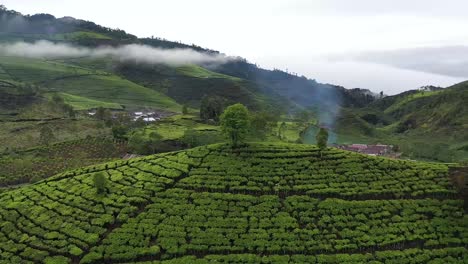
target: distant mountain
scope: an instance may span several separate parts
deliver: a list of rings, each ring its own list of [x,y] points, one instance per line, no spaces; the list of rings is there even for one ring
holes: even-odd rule
[[[395,132],[402,133],[406,131],[419,129],[435,131],[445,130],[450,131],[460,131],[468,128],[468,82],[463,82],[444,89],[433,87],[424,87],[418,90],[411,90],[395,96],[389,96],[376,101],[369,105],[369,109],[378,109],[382,115],[399,124],[395,128]]]
[[[306,108],[315,111],[318,123],[330,127],[346,139],[349,134],[362,137],[362,142],[383,142],[401,145],[405,153],[412,157],[423,157],[431,159],[440,153],[439,161],[458,160],[468,156],[467,83],[462,83],[446,89],[430,86],[383,98],[365,89],[349,89],[331,84],[320,83],[315,80],[278,70],[263,69],[243,58],[232,58],[221,64],[171,66],[163,64],[144,64],[107,58],[80,57],[71,59],[49,60],[2,56],[0,62],[0,117],[10,116],[29,105],[46,100],[52,92],[62,95],[67,103],[78,109],[94,108],[100,106],[120,109],[151,108],[180,113],[183,104],[197,109],[203,96],[217,95],[223,97],[228,104],[238,102],[245,104],[252,110],[264,110],[281,114],[293,114]],[[124,31],[101,26],[91,22],[69,17],[57,18],[48,14],[25,15],[0,7],[0,44],[22,41],[27,42],[46,40],[56,43],[66,43],[81,47],[120,46],[128,44],[140,44],[163,49],[190,49],[204,54],[225,56],[217,51],[158,38],[139,38]],[[455,155],[451,157],[441,151],[446,149]],[[429,153],[416,153],[431,148],[435,150]]]
[[[453,161],[468,160],[468,82],[463,82],[444,89],[436,87],[425,87],[421,89],[407,91],[397,95],[384,97],[371,103],[366,107],[355,109],[347,109],[347,119],[338,118],[339,127],[343,127],[342,131],[359,131],[360,134],[369,136],[371,141],[391,143],[398,146],[407,156],[418,159],[445,161]]]
[[[99,62],[86,60],[75,60],[61,61],[69,67],[85,67],[91,70],[101,70],[115,74],[138,85],[155,90],[173,99],[178,103],[197,106],[204,95],[218,94],[224,97],[230,102],[243,102],[253,109],[279,109],[284,112],[290,112],[303,107],[320,109],[343,106],[350,107],[362,107],[375,100],[368,90],[357,89],[349,90],[342,87],[320,83],[305,77],[301,77],[277,70],[267,70],[260,68],[244,59],[240,58],[221,65],[212,66],[189,66],[183,70],[163,65],[156,65],[152,66],[123,63],[116,61]],[[105,45],[117,46],[127,44],[142,44],[166,49],[181,48],[187,48],[210,54],[219,54],[219,52],[194,45],[189,45],[158,38],[138,38],[121,30],[104,27],[91,22],[69,17],[57,18],[49,14],[23,15],[18,12],[0,8],[0,42],[6,42],[46,40],[90,47],[95,47]],[[114,99],[99,95],[99,100],[106,101],[115,101]],[[42,86],[52,85],[54,89],[62,89],[49,82]],[[27,82],[27,80],[13,76],[18,82]],[[62,80],[59,86],[67,86],[67,80]],[[37,69],[37,74],[45,73],[41,69]],[[205,71],[205,75],[201,76],[197,75],[201,71]],[[76,91],[65,90],[70,94]],[[85,96],[81,92],[78,96]],[[21,69],[20,64],[15,65]]]

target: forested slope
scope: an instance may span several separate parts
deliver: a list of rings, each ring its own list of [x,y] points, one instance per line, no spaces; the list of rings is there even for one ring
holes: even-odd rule
[[[213,145],[187,150],[104,164],[61,174],[40,182],[1,194],[0,201],[4,206],[0,209],[0,259],[7,263],[135,263],[197,263],[214,262],[247,263],[363,263],[463,263],[468,261],[468,218],[449,181],[445,165],[376,158],[332,149],[321,151],[312,146],[285,144],[251,144],[245,147],[233,150],[225,145]],[[103,173],[108,181],[105,194],[97,194],[93,182],[95,173]]]

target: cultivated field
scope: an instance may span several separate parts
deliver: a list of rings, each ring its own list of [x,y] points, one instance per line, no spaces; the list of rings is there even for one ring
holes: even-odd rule
[[[201,263],[212,262],[251,263],[466,263],[468,259],[468,218],[447,177],[447,167],[443,165],[376,158],[334,149],[320,151],[312,146],[289,144],[252,144],[234,151],[225,145],[215,145],[99,165],[64,173],[34,184],[0,194],[0,202],[4,205],[0,211],[0,256],[5,262],[86,263]],[[97,195],[93,182],[93,175],[103,172],[107,180],[106,192]]]

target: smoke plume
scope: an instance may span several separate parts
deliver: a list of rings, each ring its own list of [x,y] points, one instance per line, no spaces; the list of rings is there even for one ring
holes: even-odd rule
[[[231,58],[220,54],[212,54],[200,52],[190,49],[165,49],[157,48],[145,45],[133,44],[125,45],[117,47],[109,47],[109,46],[94,48],[79,47],[68,44],[59,43],[55,43],[48,41],[42,40],[34,43],[20,42],[9,44],[0,44],[0,55],[14,56],[32,58],[40,58],[51,59],[66,58],[89,57],[95,58],[110,57],[122,61],[128,61],[140,63],[157,64],[180,65],[188,64],[211,65],[222,64],[232,59]]]

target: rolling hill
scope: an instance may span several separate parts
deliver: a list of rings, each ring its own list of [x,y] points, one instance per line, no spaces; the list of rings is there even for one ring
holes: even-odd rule
[[[448,162],[468,160],[468,82],[464,82],[442,89],[435,89],[434,91],[412,90],[393,96],[388,96],[370,103],[367,107],[348,109],[347,113],[350,120],[344,122],[336,122],[349,131],[358,130],[360,134],[369,136],[378,140],[399,145],[404,152],[412,158],[443,161]]]
[[[468,260],[468,218],[447,176],[447,165],[405,161],[371,157],[330,148],[321,152],[314,146],[287,144],[251,144],[234,150],[224,145],[211,145],[192,149],[97,165],[63,173],[37,183],[0,193],[0,258],[7,263],[209,263],[213,262],[246,263],[464,263]],[[102,174],[107,180],[105,192],[97,195],[93,180],[95,174]]]
[[[83,97],[79,100],[93,100],[94,102],[88,107],[91,108],[101,106],[109,107],[109,104],[114,103],[113,108],[120,108],[119,104],[130,108],[149,107],[177,111],[182,107],[173,100],[159,92],[139,85],[115,75],[107,72],[89,69],[60,62],[38,59],[2,56],[0,59],[0,67],[5,74],[6,80],[13,80],[19,83],[38,86],[43,92],[55,91],[67,93],[64,99],[71,99],[69,95]],[[82,104],[76,108],[83,108]]]
[[[347,90],[342,87],[317,83],[316,81],[277,70],[265,70],[240,58],[218,65],[188,65],[181,67],[171,67],[163,65],[134,65],[106,59],[99,61],[81,58],[60,62],[44,62],[18,61],[12,70],[13,75],[24,73],[20,81],[37,81],[38,77],[46,75],[49,80],[40,80],[45,87],[49,86],[62,92],[69,93],[72,85],[75,93],[78,87],[86,87],[91,82],[104,82],[102,86],[117,85],[120,93],[133,93],[135,89],[134,83],[158,92],[152,95],[148,107],[170,104],[164,95],[173,99],[179,103],[197,106],[204,95],[221,94],[230,102],[241,102],[255,109],[280,109],[285,113],[316,104],[320,106],[363,106],[374,100],[367,91],[358,89]],[[0,14],[2,25],[0,25],[0,43],[10,43],[20,41],[33,42],[39,40],[43,40],[89,47],[110,46],[119,46],[127,44],[141,44],[164,49],[190,49],[207,54],[220,54],[219,52],[193,45],[189,45],[156,38],[138,38],[121,30],[115,30],[98,25],[92,22],[67,17],[57,18],[48,14],[24,15],[2,7]],[[115,102],[122,104],[132,104],[133,98],[118,98]],[[101,94],[97,100],[113,102],[111,95]],[[117,74],[122,80],[104,76],[105,73]],[[82,97],[87,94],[70,93]],[[29,72],[37,67],[39,72]],[[140,87],[139,92],[148,96]],[[157,101],[154,97],[162,97],[161,101]],[[49,79],[60,78],[58,82]],[[76,83],[83,81],[83,86]],[[86,89],[97,89],[92,86]],[[2,73],[0,68],[0,79]]]

